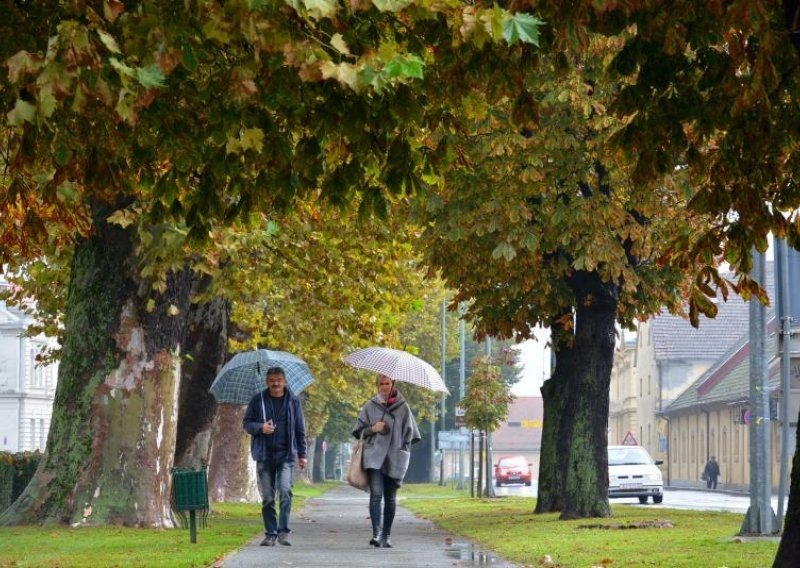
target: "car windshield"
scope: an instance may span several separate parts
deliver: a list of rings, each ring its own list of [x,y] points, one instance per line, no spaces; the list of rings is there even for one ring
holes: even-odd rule
[[[499,467],[525,467],[527,464],[523,457],[515,457],[513,458],[504,458],[499,461]]]
[[[653,464],[652,460],[647,452],[641,448],[622,448],[624,449],[608,448],[608,461],[610,466],[621,465],[630,465]]]

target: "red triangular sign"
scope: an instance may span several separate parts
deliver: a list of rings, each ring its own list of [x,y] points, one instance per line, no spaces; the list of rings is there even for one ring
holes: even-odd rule
[[[623,445],[628,445],[635,446],[639,444],[633,434],[629,431],[629,433],[628,431],[623,439],[622,444]]]

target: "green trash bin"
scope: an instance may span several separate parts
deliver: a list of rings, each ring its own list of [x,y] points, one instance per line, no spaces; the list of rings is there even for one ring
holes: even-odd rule
[[[186,511],[189,511],[188,527],[190,528],[190,538],[192,543],[196,543],[197,512],[200,511],[200,522],[202,526],[206,526],[209,507],[207,473],[207,467],[199,469],[186,469],[172,468],[172,477],[171,505],[181,525],[187,527]]]

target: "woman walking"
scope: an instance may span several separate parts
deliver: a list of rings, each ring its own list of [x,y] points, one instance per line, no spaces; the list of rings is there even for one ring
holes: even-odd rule
[[[352,434],[357,438],[364,436],[363,466],[368,473],[370,498],[369,503],[369,512],[372,525],[372,537],[368,543],[374,547],[391,548],[390,536],[396,510],[396,495],[408,468],[410,456],[410,446],[421,439],[418,428],[412,413],[403,395],[395,389],[395,382],[387,376],[380,374],[377,379],[377,395],[368,401],[362,408]],[[381,521],[381,507],[383,501],[382,524]]]

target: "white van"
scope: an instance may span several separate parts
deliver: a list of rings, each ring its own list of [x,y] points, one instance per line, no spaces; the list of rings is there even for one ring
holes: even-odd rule
[[[663,463],[662,460],[654,460],[644,447],[638,446],[608,446],[609,482],[608,498],[638,497],[640,504],[646,504],[648,497],[652,498],[653,503],[661,503],[663,499],[663,484],[662,473],[657,466]]]

